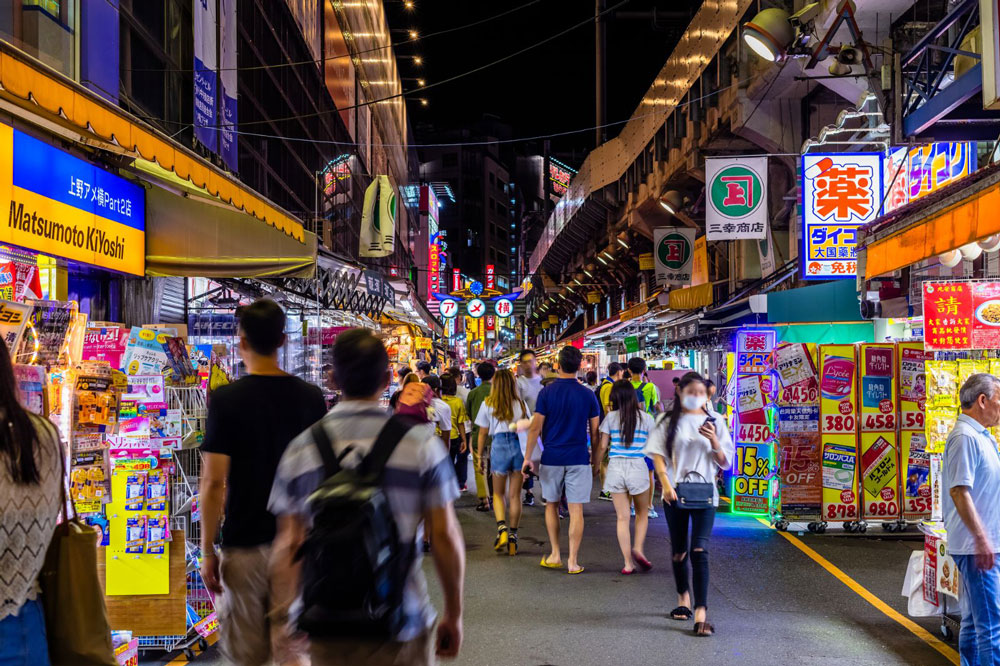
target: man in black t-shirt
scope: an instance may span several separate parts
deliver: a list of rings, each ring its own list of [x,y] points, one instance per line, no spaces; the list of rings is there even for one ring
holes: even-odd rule
[[[297,664],[303,648],[286,637],[284,626],[271,626],[268,618],[274,585],[268,576],[271,545],[276,533],[276,520],[267,507],[278,464],[289,442],[325,415],[326,405],[320,389],[280,370],[276,352],[285,343],[285,314],[277,303],[263,298],[244,309],[239,318],[240,354],[250,375],[211,393],[205,439],[201,447],[204,459],[199,499],[202,511],[202,575],[207,588],[222,597],[217,605],[223,655],[232,662],[244,666],[256,666],[270,663]],[[223,499],[225,520],[221,527],[221,562],[214,546],[223,516]]]

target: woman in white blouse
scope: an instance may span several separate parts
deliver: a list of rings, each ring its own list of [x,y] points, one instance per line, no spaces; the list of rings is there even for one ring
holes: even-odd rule
[[[683,621],[691,619],[691,586],[689,582],[688,559],[693,563],[694,633],[699,636],[712,636],[715,628],[706,620],[709,571],[707,548],[719,500],[714,481],[718,468],[729,468],[734,454],[734,444],[723,419],[706,408],[708,396],[705,380],[693,371],[682,377],[676,391],[672,410],[668,419],[663,419],[648,439],[645,454],[653,459],[656,472],[663,488],[664,508],[669,529],[673,559],[673,568],[678,597],[678,606],[670,614],[673,619]],[[697,509],[680,508],[674,487],[681,482],[711,484],[713,499],[710,507]]]
[[[47,647],[44,614],[39,598],[38,578],[55,526],[60,503],[61,449],[56,429],[50,422],[25,410],[19,403],[11,359],[5,344],[0,340],[0,547],[0,664],[7,666],[47,666],[50,662]]]

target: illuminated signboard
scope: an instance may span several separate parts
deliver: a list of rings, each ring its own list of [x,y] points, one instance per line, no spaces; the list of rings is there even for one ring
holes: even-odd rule
[[[350,187],[351,172],[350,163],[351,155],[347,154],[340,156],[328,163],[326,168],[323,173],[323,191],[326,196],[332,196],[347,193]]]
[[[442,266],[442,250],[438,224],[439,208],[439,203],[433,189],[426,185],[421,187],[420,200],[420,213],[426,216],[429,243],[428,258],[428,300],[433,301],[433,294],[440,291],[441,283],[440,277]]]
[[[888,195],[885,204],[886,213],[935,192],[977,170],[977,156],[975,144],[970,142],[952,143],[937,143],[911,148],[894,148],[885,159],[884,177]]]
[[[828,280],[838,278],[856,278],[856,263],[857,232],[859,227],[872,221],[879,216],[883,193],[883,166],[881,153],[832,153],[828,154],[808,154],[802,156],[803,278]]]
[[[0,206],[9,211],[9,218],[0,235],[0,241],[43,253],[126,273],[141,275],[145,273],[145,197],[141,187],[8,126],[0,124]]]
[[[487,289],[495,289],[495,266],[489,263],[486,267],[486,276],[485,285]]]
[[[777,383],[773,373],[772,356],[776,341],[776,331],[772,329],[743,329],[736,333],[736,412],[734,437],[735,443],[735,456],[732,462],[731,503],[733,513],[769,515],[774,499],[774,481],[771,474],[775,468],[775,437],[777,429],[774,404]]]
[[[452,291],[458,291],[462,289],[462,281],[461,276],[460,269],[454,267],[452,274]]]
[[[551,191],[555,194],[561,196],[567,192],[571,179],[577,172],[566,165],[552,158],[549,158],[549,172],[548,176],[551,184]]]

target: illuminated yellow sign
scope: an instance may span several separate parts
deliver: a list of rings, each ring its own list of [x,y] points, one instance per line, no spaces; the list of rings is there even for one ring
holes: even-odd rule
[[[145,273],[145,208],[144,193],[141,187],[6,125],[0,125],[0,211],[7,211],[7,224],[0,224],[0,240],[32,250],[117,271],[139,275]]]

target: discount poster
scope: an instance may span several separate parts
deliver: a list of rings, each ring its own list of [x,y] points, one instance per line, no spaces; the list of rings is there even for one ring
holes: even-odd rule
[[[854,521],[858,519],[858,488],[857,423],[855,407],[857,392],[856,381],[857,349],[852,345],[821,345],[818,350],[820,401],[820,435],[822,446],[822,513],[824,520]]]
[[[922,342],[905,342],[897,344],[900,427],[899,453],[901,478],[901,491],[903,518],[907,520],[917,520],[930,517],[932,505],[932,491],[930,479],[930,453],[927,449],[927,440],[925,432],[926,387],[925,361],[932,359],[932,354],[925,352]]]
[[[822,515],[822,441],[819,435],[819,378],[815,359],[816,345],[797,343],[783,343],[774,350],[775,373],[779,381],[778,402],[781,515],[788,520],[814,520]]]
[[[735,458],[732,469],[732,508],[734,513],[769,514],[775,489],[773,478],[776,448],[773,400],[777,385],[773,377],[771,364],[776,335],[771,329],[749,329],[737,331],[737,372],[736,381],[737,401]]]
[[[863,514],[865,518],[894,519],[899,518],[899,465],[897,427],[897,409],[896,350],[894,344],[865,344],[860,347],[859,377],[860,387],[860,477],[861,481]]]

